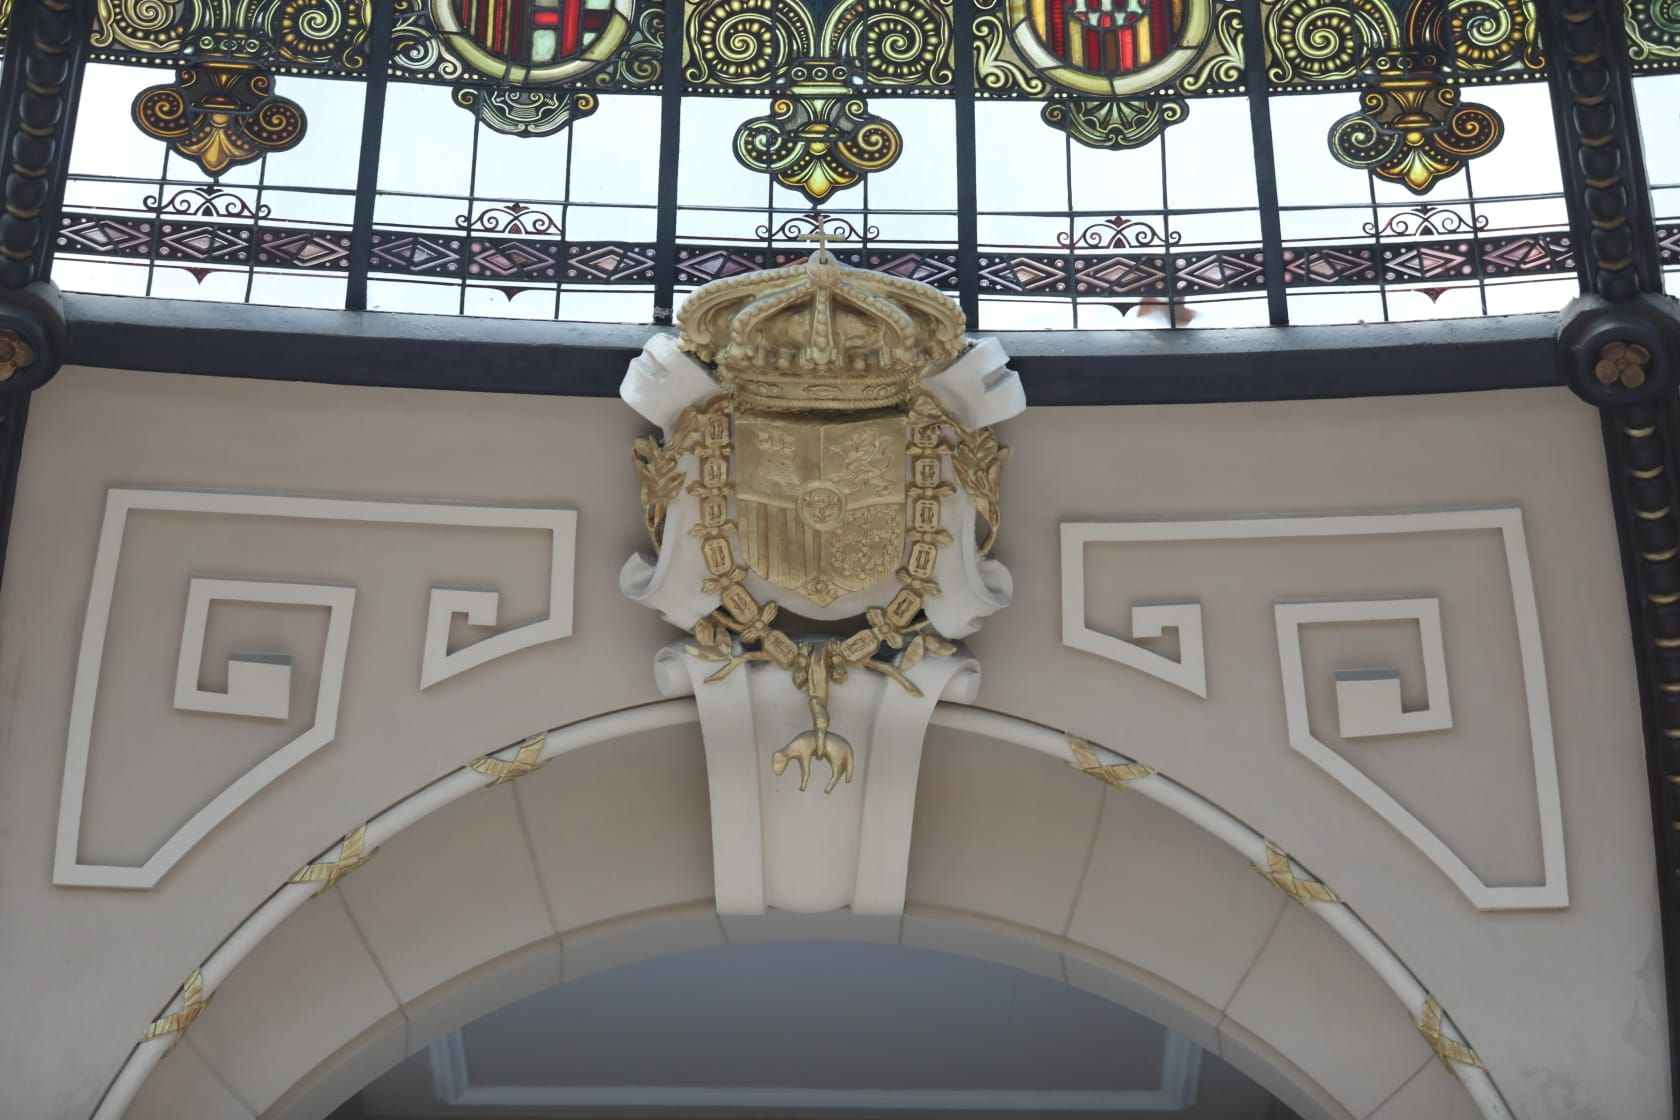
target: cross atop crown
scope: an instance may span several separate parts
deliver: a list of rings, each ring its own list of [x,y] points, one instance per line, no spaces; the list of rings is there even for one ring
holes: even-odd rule
[[[819,252],[826,252],[830,240],[841,241],[846,240],[846,223],[819,212],[814,212],[810,217],[813,223],[813,228],[811,232],[802,236],[797,240],[817,244]],[[831,232],[827,226],[831,220],[838,222],[838,228]]]

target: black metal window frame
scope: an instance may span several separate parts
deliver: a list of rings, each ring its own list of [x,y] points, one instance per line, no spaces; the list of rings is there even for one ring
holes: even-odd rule
[[[1265,295],[1265,322],[1278,327],[1290,323],[1289,290],[1302,291],[1302,262],[1287,257],[1271,120],[1274,100],[1307,92],[1274,89],[1267,71],[1262,0],[1238,0],[1243,29],[1244,81],[1255,169],[1257,246],[1243,251],[1257,254],[1260,276],[1243,282],[1243,291]],[[979,324],[983,284],[978,206],[980,162],[977,158],[974,20],[970,0],[953,0],[953,78],[951,85],[934,96],[954,105],[956,238],[949,255],[956,262],[953,276],[940,284],[953,294],[971,323]],[[653,244],[633,246],[652,252],[652,324],[668,324],[684,281],[678,250],[690,248],[689,239],[679,237],[678,172],[683,104],[699,94],[682,77],[684,2],[662,0],[665,16],[663,71],[657,91],[639,95],[659,98],[662,128],[658,147],[657,194]],[[391,67],[393,3],[374,0],[364,78],[343,80],[363,87],[363,111],[352,220],[348,232],[349,254],[341,268],[346,278],[344,307],[355,312],[368,309],[370,273],[380,273],[374,258],[380,230],[375,213]],[[1513,273],[1514,267],[1489,260],[1504,240],[1528,239],[1528,234],[1504,239],[1471,231],[1438,239],[1442,245],[1463,241],[1479,282]],[[1388,278],[1380,260],[1368,276],[1332,282],[1374,287],[1386,295],[1388,288],[1421,281]],[[1175,253],[1169,245],[1154,249],[1168,301],[1175,302]],[[1381,229],[1367,242],[1320,246],[1327,254],[1376,248],[1379,256],[1392,239]],[[1069,255],[1070,251],[1039,253],[1046,269],[1066,269],[1070,290],[1080,264]],[[1557,258],[1533,275],[1558,275],[1577,265],[1560,245],[1547,250]],[[1434,244],[1392,243],[1401,249],[1429,250]],[[1364,208],[1364,203],[1336,203],[1331,209]],[[1477,204],[1473,191],[1466,191],[1472,216]],[[1167,315],[1167,327],[1179,326],[1177,315]],[[1176,211],[1163,200],[1168,222]],[[1211,255],[1223,251],[1211,246],[1199,251]],[[1370,209],[1375,218],[1379,207],[1373,195]]]

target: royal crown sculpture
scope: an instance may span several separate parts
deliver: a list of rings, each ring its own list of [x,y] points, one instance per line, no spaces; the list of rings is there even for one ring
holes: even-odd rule
[[[997,342],[966,339],[962,313],[947,296],[922,283],[844,265],[822,243],[809,258],[787,267],[711,282],[689,296],[678,317],[679,338],[655,337],[632,365],[621,391],[626,401],[663,430],[633,444],[645,523],[657,556],[632,556],[620,578],[627,596],[658,609],[691,637],[661,654],[662,686],[697,694],[709,760],[724,732],[705,718],[708,707],[735,713],[728,739],[756,741],[761,765],[778,781],[791,764],[804,791],[817,761],[829,764],[825,790],[831,793],[863,771],[889,689],[926,702],[922,723],[941,693],[972,691],[978,665],[955,645],[1010,599],[1009,573],[989,555],[1001,526],[1000,477],[1008,453],[988,427],[1025,409],[1024,395]],[[794,700],[804,729],[787,736],[769,731]]]

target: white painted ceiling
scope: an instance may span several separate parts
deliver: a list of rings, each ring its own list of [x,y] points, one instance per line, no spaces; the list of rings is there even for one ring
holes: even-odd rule
[[[1017,969],[905,946],[810,941],[739,945],[656,958],[568,982],[491,1013],[388,1071],[335,1113],[334,1120],[417,1118],[703,1116],[795,1117],[1062,1116],[1116,1120],[1170,1116],[1185,1120],[1295,1120],[1293,1114],[1228,1065],[1150,1020],[1089,993]]]

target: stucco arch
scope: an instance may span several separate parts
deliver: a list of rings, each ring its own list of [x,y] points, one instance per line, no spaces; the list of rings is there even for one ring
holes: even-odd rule
[[[1417,1029],[1427,997],[1410,972],[1344,904],[1307,898],[1298,906],[1251,866],[1266,861],[1265,840],[1216,807],[1159,775],[1092,783],[1092,763],[1070,755],[1065,735],[1011,716],[944,706],[934,719],[918,793],[906,909],[902,919],[828,915],[719,918],[712,903],[708,800],[693,701],[684,698],[593,718],[525,741],[525,762],[568,754],[540,772],[491,786],[494,766],[466,766],[412,794],[369,821],[363,839],[379,855],[316,895],[317,882],[283,886],[225,940],[199,972],[208,1004],[178,993],[159,1022],[185,1015],[189,1031],[162,1030],[136,1048],[115,1079],[96,1117],[252,1117],[316,1120],[382,1069],[483,1013],[564,980],[662,953],[752,939],[865,938],[947,950],[1037,971],[1127,1004],[1218,1052],[1310,1119],[1503,1116],[1507,1113],[1485,1070],[1455,1061],[1456,1080]],[[519,760],[519,745],[495,753],[499,761]],[[336,845],[323,860],[354,858]]]

